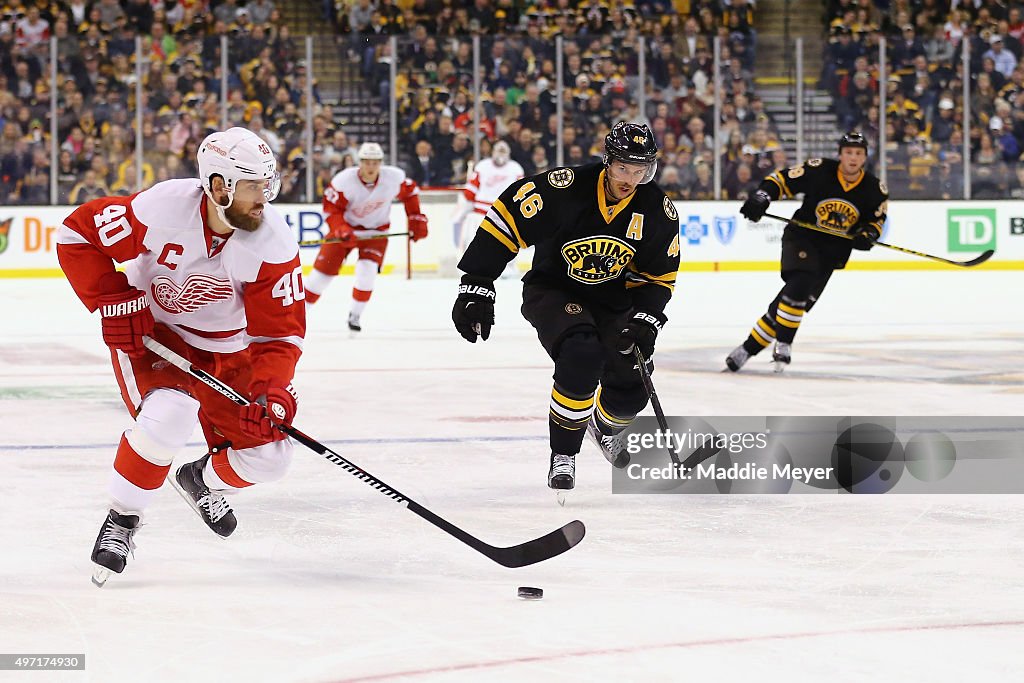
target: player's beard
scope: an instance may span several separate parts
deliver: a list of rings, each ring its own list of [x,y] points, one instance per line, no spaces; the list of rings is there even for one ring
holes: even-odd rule
[[[237,205],[233,204],[225,210],[225,215],[230,225],[237,229],[249,232],[254,232],[262,225],[263,219],[263,212],[258,217],[250,215],[249,211],[256,207],[252,207],[247,211],[241,211]]]

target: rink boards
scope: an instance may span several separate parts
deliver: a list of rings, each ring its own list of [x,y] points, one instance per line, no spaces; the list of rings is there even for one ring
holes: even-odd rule
[[[890,201],[888,217],[882,241],[960,261],[969,259],[987,249],[995,249],[995,255],[982,269],[1024,269],[1024,203],[1017,201]],[[768,218],[753,225],[739,215],[740,202],[675,202],[679,218],[684,271],[748,271],[777,269],[783,223]],[[0,212],[0,277],[60,277],[55,251],[57,229],[72,207],[4,207]],[[406,239],[395,239],[387,253],[385,272],[405,273],[409,260],[414,272],[452,274],[456,257],[451,219],[455,209],[457,193],[449,191],[429,191],[422,194],[422,207],[429,221],[431,235],[407,248]],[[856,253],[850,264],[851,269],[903,270],[945,268],[950,267],[884,248],[876,248],[867,253]],[[298,241],[322,239],[326,228],[319,204],[276,204],[296,233]],[[392,231],[404,231],[406,224],[402,205],[392,205]],[[773,202],[771,212],[791,216],[797,202]],[[317,246],[302,247],[302,261],[309,267],[316,256]],[[519,256],[520,268],[526,270],[530,257],[529,250]]]

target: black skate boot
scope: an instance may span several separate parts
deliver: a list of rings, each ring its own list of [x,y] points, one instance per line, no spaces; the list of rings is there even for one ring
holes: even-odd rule
[[[773,352],[774,372],[781,373],[791,362],[791,344],[781,342],[777,342]]]
[[[600,449],[605,458],[616,468],[621,469],[625,468],[630,462],[630,457],[621,438],[618,434],[608,435],[603,433],[597,425],[595,418],[592,414],[587,426],[587,434]]]
[[[548,487],[555,490],[558,504],[564,506],[566,498],[566,493],[574,488],[575,455],[563,455],[552,452],[548,477]]]
[[[735,348],[727,357],[725,361],[728,370],[732,372],[738,372],[749,359],[751,355],[742,344]]]
[[[355,334],[361,331],[360,315],[355,313],[350,313],[348,317],[348,327],[351,333]]]
[[[140,517],[136,515],[119,514],[114,509],[110,509],[97,537],[90,559],[97,565],[91,581],[98,587],[102,587],[112,573],[121,573],[126,565],[127,556],[136,547],[133,541],[133,536],[140,526]]]
[[[207,455],[197,461],[181,466],[171,480],[173,486],[199,515],[207,526],[215,533],[224,538],[230,536],[237,526],[237,520],[231,508],[222,494],[217,491],[211,491],[202,479],[202,472],[211,455]]]

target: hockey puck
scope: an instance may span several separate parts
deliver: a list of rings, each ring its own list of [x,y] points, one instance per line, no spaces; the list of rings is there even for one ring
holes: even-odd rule
[[[517,596],[522,599],[527,600],[538,600],[543,598],[543,589],[534,587],[521,586],[517,588]]]

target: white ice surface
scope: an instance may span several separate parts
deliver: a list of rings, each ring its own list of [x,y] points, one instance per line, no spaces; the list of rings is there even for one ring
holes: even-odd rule
[[[214,537],[167,486],[157,495],[126,571],[101,590],[91,586],[89,552],[105,511],[105,482],[119,434],[128,424],[97,328],[65,282],[0,280],[0,416],[0,652],[86,653],[85,673],[0,673],[0,681],[559,681],[973,681],[1018,680],[1024,661],[1024,499],[1011,496],[788,496],[768,497],[612,496],[608,466],[588,443],[579,457],[576,490],[563,510],[545,486],[550,363],[519,313],[518,282],[499,282],[498,320],[490,342],[468,346],[449,326],[454,281],[383,278],[363,318],[365,332],[353,340],[344,328],[350,282],[342,277],[311,313],[307,344],[296,381],[302,402],[296,424],[420,503],[489,543],[510,546],[579,517],[589,529],[581,545],[557,559],[521,570],[504,570],[301,446],[288,478],[234,497],[240,528],[227,542]],[[790,370],[774,377],[763,354],[739,375],[719,374],[725,354],[740,342],[779,286],[777,273],[682,273],[659,349],[656,385],[668,414],[1022,415],[1021,359],[1024,342],[1021,272],[912,272],[840,272],[801,329]],[[542,602],[516,600],[518,584],[544,587]],[[198,431],[181,463],[203,454]]]

